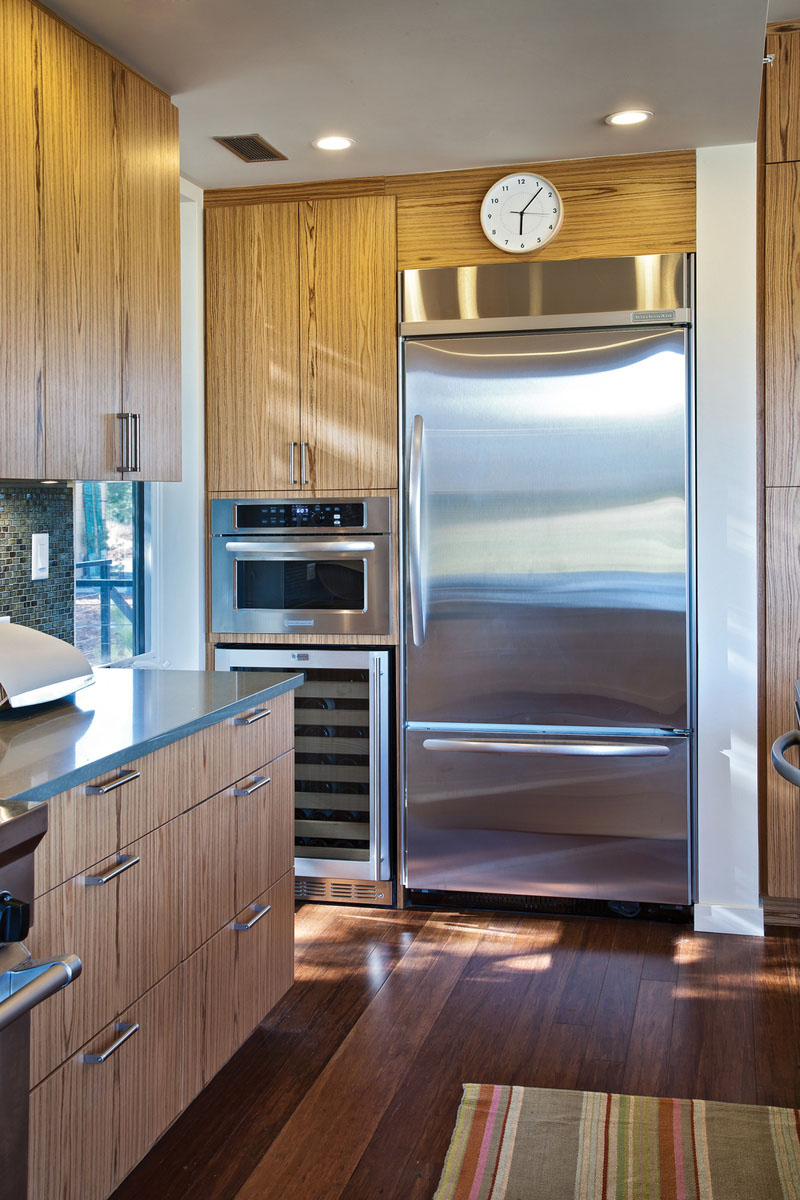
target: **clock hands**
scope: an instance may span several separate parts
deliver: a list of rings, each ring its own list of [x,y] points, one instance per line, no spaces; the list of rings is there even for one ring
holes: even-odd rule
[[[523,221],[526,211],[530,205],[543,189],[543,184],[531,197],[522,210],[510,210],[513,215],[520,215],[520,237],[523,233]]]

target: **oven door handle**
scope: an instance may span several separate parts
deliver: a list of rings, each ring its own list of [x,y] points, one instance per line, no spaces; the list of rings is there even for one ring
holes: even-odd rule
[[[6,996],[0,1003],[0,1031],[51,996],[77,979],[82,970],[82,962],[76,955],[68,955],[63,958],[44,962],[27,962],[22,966],[12,969],[3,983]]]
[[[225,551],[239,556],[262,557],[272,557],[301,556],[307,558],[319,553],[343,555],[358,552],[374,551],[376,546],[374,541],[356,540],[324,540],[305,539],[301,541],[255,540],[244,542],[225,542]]]

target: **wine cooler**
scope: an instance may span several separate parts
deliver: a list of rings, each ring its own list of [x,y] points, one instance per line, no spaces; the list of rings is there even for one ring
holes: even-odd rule
[[[215,648],[216,670],[304,671],[305,683],[295,691],[295,887],[296,897],[321,901],[387,905],[393,902],[390,839],[390,721],[389,650],[279,649],[225,646]]]

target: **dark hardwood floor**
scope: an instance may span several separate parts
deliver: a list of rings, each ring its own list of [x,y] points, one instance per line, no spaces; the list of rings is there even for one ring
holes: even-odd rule
[[[800,941],[793,931],[771,930],[765,940],[694,933],[686,926],[593,919],[434,913],[306,905],[297,911],[297,982],[270,1016],[115,1193],[114,1200],[428,1200],[437,1184],[464,1081],[614,1091],[800,1107]]]

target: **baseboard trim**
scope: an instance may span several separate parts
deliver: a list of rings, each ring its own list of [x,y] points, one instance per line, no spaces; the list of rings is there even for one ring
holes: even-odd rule
[[[765,924],[770,925],[796,927],[800,927],[800,900],[763,896],[763,907]]]
[[[694,904],[694,928],[696,932],[734,934],[752,936],[763,936],[765,919],[763,909],[759,906],[735,906]]]

